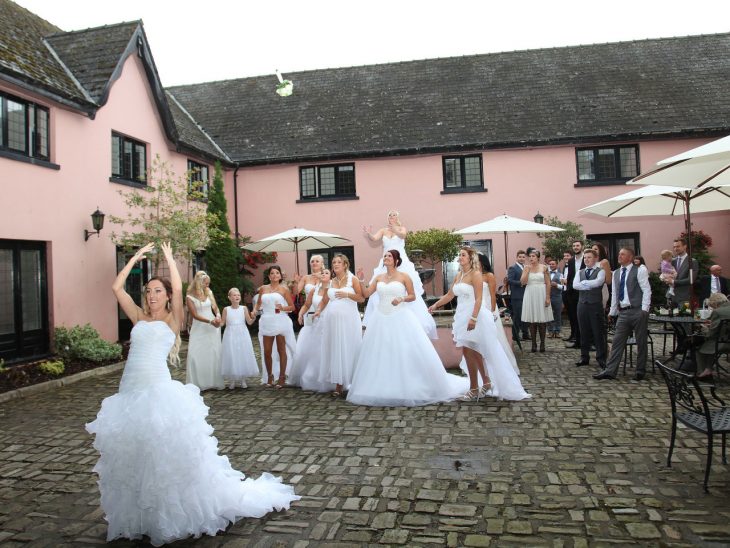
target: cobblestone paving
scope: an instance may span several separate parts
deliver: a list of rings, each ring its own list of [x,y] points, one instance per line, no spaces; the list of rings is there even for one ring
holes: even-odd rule
[[[630,374],[617,381],[593,381],[593,367],[576,368],[577,351],[563,349],[563,342],[549,341],[548,353],[520,356],[523,381],[534,399],[524,402],[449,403],[412,409],[358,407],[330,397],[291,389],[276,391],[256,385],[248,389],[204,393],[222,450],[237,468],[254,477],[266,470],[282,476],[303,498],[290,511],[239,522],[222,535],[178,542],[176,546],[226,547],[253,546],[349,546],[370,544],[456,546],[730,546],[730,469],[716,455],[709,494],[703,494],[704,439],[696,433],[680,430],[672,469],[665,468],[669,429],[669,409],[664,385],[658,372],[639,384],[629,383]],[[119,374],[85,380],[54,391],[0,405],[0,546],[79,546],[105,543],[105,527],[92,468],[97,458],[83,424],[93,419],[103,398],[116,392]],[[730,398],[730,389],[724,384],[719,393]],[[131,542],[117,541],[110,546],[135,546]]]

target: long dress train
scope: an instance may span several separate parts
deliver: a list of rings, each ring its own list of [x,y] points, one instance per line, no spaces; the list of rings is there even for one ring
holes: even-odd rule
[[[407,256],[405,249],[405,240],[396,235],[391,238],[386,236],[382,237],[383,249],[379,265],[374,269],[370,284],[375,277],[386,272],[386,268],[383,264],[382,256],[386,251],[395,250],[399,252],[402,262],[396,269],[410,276],[413,286],[416,300],[403,305],[410,307],[427,335],[432,339],[438,339],[435,321],[432,316],[428,313],[428,309],[422,297],[424,291],[420,277],[413,264]],[[366,328],[378,305],[379,297],[376,291],[369,297],[362,323]]]
[[[212,436],[213,429],[206,421],[208,410],[196,386],[172,380],[165,360],[175,340],[175,335],[166,323],[138,321],[132,330],[131,345],[118,393],[104,399],[96,419],[86,425],[87,432],[95,435],[94,446],[101,455],[93,470],[98,474],[102,508],[108,523],[107,542],[119,538],[140,539],[146,534],[155,547],[190,536],[214,535],[242,517],[260,518],[270,511],[287,509],[292,501],[299,499],[292,487],[281,483],[281,479],[265,473],[255,481],[232,468],[227,457],[219,454],[217,439]]]
[[[393,298],[406,296],[406,288],[400,281],[387,282],[380,281],[377,287],[379,304],[364,335],[361,349],[347,398],[350,403],[374,406],[416,406],[452,400],[467,391],[469,387],[468,379],[447,373],[435,348],[410,308],[402,303],[396,306],[392,305]]]

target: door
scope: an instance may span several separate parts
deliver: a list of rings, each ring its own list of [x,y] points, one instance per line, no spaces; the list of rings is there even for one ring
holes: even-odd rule
[[[144,260],[137,263],[132,270],[125,283],[125,290],[132,298],[138,306],[141,306],[142,293],[144,285],[149,278],[149,261]],[[132,322],[118,305],[118,341],[125,341],[129,340],[132,327]],[[134,254],[133,252],[126,252],[120,248],[117,248],[117,272],[121,271]]]
[[[50,344],[48,313],[48,300],[46,262],[46,244],[42,242],[34,242],[15,240],[0,240],[0,358],[10,362],[48,355]]]

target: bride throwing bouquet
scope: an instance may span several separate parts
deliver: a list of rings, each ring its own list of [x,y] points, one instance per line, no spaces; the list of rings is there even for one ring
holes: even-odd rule
[[[438,339],[435,322],[429,313],[425,303],[422,298],[423,290],[423,285],[414,265],[407,256],[405,249],[405,239],[407,235],[407,229],[400,223],[398,211],[389,211],[388,216],[388,225],[373,234],[371,228],[363,227],[363,231],[370,241],[383,241],[383,253],[390,250],[395,250],[399,252],[401,260],[400,266],[396,267],[399,271],[407,274],[411,280],[415,299],[406,305],[411,309],[427,335],[433,339]],[[369,322],[378,306],[379,298],[378,292],[374,292],[368,300],[363,321],[363,326],[368,327]],[[387,272],[382,259],[374,270],[370,285],[374,284],[376,277]]]
[[[347,399],[351,403],[376,406],[416,406],[455,399],[468,389],[467,379],[447,373],[434,347],[407,303],[416,300],[411,279],[407,274],[397,271],[402,259],[398,250],[385,251],[382,263],[387,271],[375,277],[364,295],[378,293],[378,304],[363,338],[362,345]]]

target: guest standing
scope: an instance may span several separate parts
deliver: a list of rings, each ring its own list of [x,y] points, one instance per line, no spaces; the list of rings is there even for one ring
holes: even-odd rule
[[[727,340],[730,333],[725,332],[721,332],[721,321],[726,320],[725,331],[729,329],[727,322],[730,318],[730,304],[726,296],[721,293],[713,293],[708,299],[708,305],[712,312],[705,333],[705,340],[698,350],[696,356],[698,368],[701,372],[697,376],[699,379],[708,380],[712,378],[713,374],[715,354],[718,339],[721,338]],[[724,352],[730,352],[730,344],[719,344],[719,351]]]
[[[691,269],[689,258],[687,254],[687,245],[685,239],[676,239],[673,243],[673,248],[675,257],[672,263],[676,271],[676,276],[668,285],[674,289],[674,294],[673,301],[679,304],[690,301],[691,287],[698,279],[698,263],[696,259],[691,259]]]
[[[549,334],[550,338],[558,338],[561,331],[562,322],[563,292],[564,286],[562,282],[562,273],[559,271],[556,259],[551,259],[548,263],[549,269],[548,273],[550,278],[550,299],[553,316],[553,321],[549,325]]]
[[[221,320],[218,307],[212,292],[209,288],[210,278],[204,271],[198,271],[189,287],[186,301],[189,314],[192,318],[192,324],[189,336],[186,371],[186,382],[196,385],[201,391],[214,388],[222,390],[225,386],[221,370],[221,335],[220,330]]]
[[[630,248],[623,248],[619,251],[618,260],[620,267],[613,272],[611,308],[609,314],[610,318],[615,318],[615,330],[611,349],[605,368],[593,378],[597,379],[614,379],[624,354],[627,340],[633,333],[637,344],[637,354],[636,373],[634,380],[639,381],[643,379],[646,372],[647,350],[648,320],[651,301],[651,292],[647,267],[642,265],[637,267],[633,264],[634,250]]]
[[[582,240],[574,240],[572,244],[573,255],[568,262],[568,274],[566,284],[567,286],[565,296],[566,306],[570,323],[570,334],[567,340],[569,344],[566,346],[569,348],[580,348],[580,328],[577,317],[578,291],[573,288],[573,282],[578,271],[585,268],[585,264],[583,260],[583,244]]]
[[[197,387],[172,380],[166,361],[169,356],[176,356],[180,325],[183,320],[182,284],[169,243],[161,246],[170,274],[170,280],[155,277],[147,283],[141,309],[124,290],[126,280],[135,264],[155,247],[150,243],[137,252],[118,275],[112,287],[121,308],[134,324],[131,334],[131,344],[118,393],[104,399],[96,420],[86,425],[87,432],[95,435],[94,446],[101,455],[93,470],[98,474],[102,510],[107,524],[107,541],[123,538],[137,541],[147,536],[151,545],[158,546],[191,536],[215,535],[243,517],[261,518],[269,511],[287,509],[292,501],[299,499],[292,487],[282,484],[280,479],[266,473],[254,480],[233,469],[227,457],[218,454],[218,445],[211,426],[205,420],[208,410]]]
[[[603,371],[606,366],[606,339],[605,312],[602,293],[605,286],[605,272],[597,263],[597,253],[592,249],[587,249],[584,253],[584,260],[586,268],[577,272],[576,277],[573,283],[573,288],[579,292],[579,301],[577,310],[581,336],[581,358],[575,366],[584,366],[589,364],[590,348],[593,343],[596,349],[596,361]]]
[[[357,304],[364,301],[359,280],[349,270],[349,260],[345,255],[336,254],[331,263],[333,278],[330,285],[314,315],[315,322],[326,309],[322,322],[322,352],[319,382],[335,384],[335,389],[331,394],[339,398],[350,385],[362,343],[362,326]]]
[[[722,277],[722,266],[715,264],[710,267],[709,271],[709,275],[702,275],[698,281],[697,288],[697,295],[700,303],[702,303],[713,294],[718,293],[726,295],[730,292],[729,286],[727,278]]]
[[[294,306],[291,292],[285,285],[281,269],[277,264],[269,268],[269,284],[262,286],[259,290],[259,298],[254,307],[254,316],[260,308],[262,315],[259,321],[259,333],[263,340],[263,346],[262,350],[267,379],[264,384],[269,387],[273,386],[277,389],[283,388],[286,381],[286,372],[288,361],[293,355],[296,343],[291,320],[287,313],[294,311]],[[278,381],[274,385],[274,377],[272,353],[275,342],[279,361]]]
[[[605,313],[607,313],[610,300],[610,289],[612,282],[612,274],[611,265],[608,259],[607,251],[604,245],[600,243],[595,243],[592,247],[595,257],[595,266],[603,270],[605,278],[605,282],[601,289],[602,295],[602,301]]]
[[[240,383],[241,388],[248,388],[244,377],[259,376],[259,370],[254,352],[251,337],[247,325],[251,325],[255,321],[246,306],[241,305],[241,294],[237,288],[231,288],[228,293],[228,297],[231,304],[222,311],[221,325],[225,326],[222,345],[221,373],[231,389],[235,388],[236,382]]]
[[[550,280],[547,267],[539,262],[540,252],[533,248],[528,255],[528,264],[523,271],[521,277],[521,282],[525,289],[522,310],[522,321],[529,323],[530,334],[532,339],[532,352],[537,352],[537,334],[539,331],[540,341],[539,352],[545,352],[545,340],[547,323],[553,321],[550,297]]]
[[[515,328],[517,339],[529,340],[528,326],[522,322],[522,312],[524,292],[524,286],[521,282],[521,278],[525,263],[526,257],[525,251],[519,250],[516,255],[516,262],[508,268],[508,272],[507,277],[510,290],[510,309],[512,321]]]

